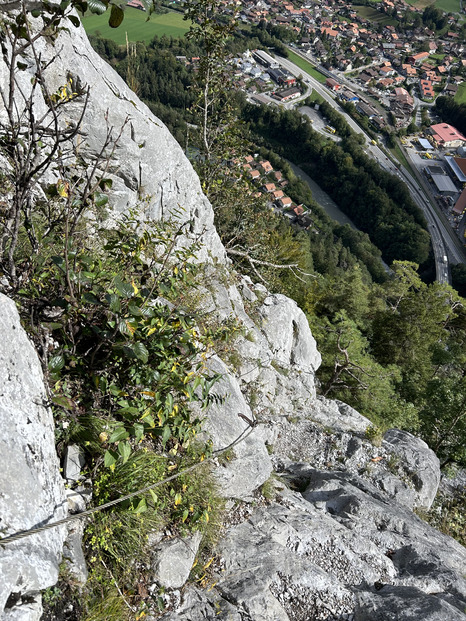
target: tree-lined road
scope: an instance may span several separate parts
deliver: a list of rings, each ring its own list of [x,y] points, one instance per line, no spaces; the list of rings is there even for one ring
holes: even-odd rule
[[[451,239],[454,232],[445,226],[436,213],[425,192],[416,179],[413,179],[409,171],[402,166],[396,167],[378,145],[374,145],[369,137],[359,125],[336,103],[334,98],[327,89],[312,76],[287,59],[280,57],[276,57],[281,65],[292,74],[296,76],[303,75],[308,84],[339,113],[343,116],[348,124],[355,132],[363,135],[365,139],[365,149],[386,171],[396,175],[405,182],[414,201],[423,212],[428,224],[428,230],[431,236],[436,267],[437,281],[444,283],[450,283],[448,256],[452,257],[454,263],[465,262],[464,253],[458,247],[459,241]]]

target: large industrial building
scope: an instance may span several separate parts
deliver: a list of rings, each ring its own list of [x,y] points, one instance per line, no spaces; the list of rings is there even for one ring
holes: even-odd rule
[[[276,60],[276,59],[271,56],[266,52],[262,50],[254,50],[253,55],[259,63],[267,68],[274,69],[278,69],[280,65]]]

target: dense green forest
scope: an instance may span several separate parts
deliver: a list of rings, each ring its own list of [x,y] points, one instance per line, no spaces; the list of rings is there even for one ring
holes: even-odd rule
[[[359,228],[368,233],[374,244],[381,249],[384,259],[389,263],[396,259],[413,261],[420,264],[428,260],[430,241],[423,214],[412,200],[404,183],[386,172],[373,160],[365,155],[357,137],[348,129],[340,145],[324,138],[312,129],[311,124],[297,112],[292,110],[281,111],[262,106],[247,106],[243,112],[252,133],[263,137],[294,162],[302,167],[312,178],[319,179],[319,185],[329,193],[343,211],[348,214]]]

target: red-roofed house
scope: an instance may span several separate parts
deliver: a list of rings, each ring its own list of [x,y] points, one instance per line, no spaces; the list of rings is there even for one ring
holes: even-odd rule
[[[290,197],[284,196],[278,200],[279,205],[283,208],[287,208],[291,207],[292,203],[292,201]]]
[[[327,78],[326,82],[326,86],[331,90],[336,91],[340,88],[340,84],[334,79],[330,78]]]
[[[421,52],[419,53],[411,56],[407,59],[409,63],[413,65],[416,64],[416,65],[421,63],[429,57],[429,53],[427,52]]]
[[[459,215],[463,214],[463,213],[466,209],[466,189],[464,189],[461,194],[453,208],[453,212]]]
[[[259,166],[262,170],[264,173],[268,174],[268,173],[273,171],[273,168],[269,161],[261,161],[259,164]]]
[[[414,100],[407,90],[401,87],[397,87],[395,90],[395,99],[401,106],[405,106],[409,108],[413,108]]]
[[[450,148],[458,147],[465,143],[466,143],[466,137],[461,134],[457,129],[450,125],[445,123],[432,125],[430,129],[432,134],[432,138],[437,145]]]
[[[321,28],[321,33],[326,35],[331,39],[336,39],[339,35],[338,31],[334,30],[331,28]]]
[[[421,97],[423,98],[430,99],[434,97],[434,91],[432,83],[430,80],[420,80],[420,85]]]

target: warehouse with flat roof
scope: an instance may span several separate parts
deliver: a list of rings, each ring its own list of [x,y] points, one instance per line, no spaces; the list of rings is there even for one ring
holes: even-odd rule
[[[254,50],[253,55],[259,63],[268,68],[275,69],[279,68],[279,64],[275,58],[274,58],[266,52],[262,50]]]
[[[453,182],[449,176],[445,175],[435,175],[435,174],[431,176],[433,182],[437,188],[438,192],[443,194],[452,195],[457,194],[458,190]]]

